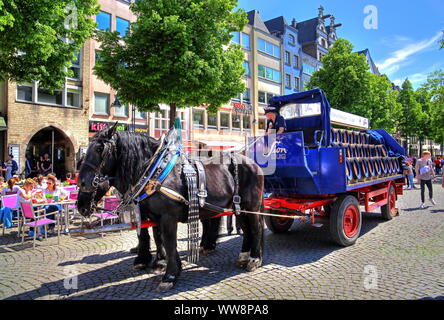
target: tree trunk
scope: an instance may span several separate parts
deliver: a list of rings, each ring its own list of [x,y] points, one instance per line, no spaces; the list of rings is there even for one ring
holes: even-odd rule
[[[174,125],[175,120],[176,116],[176,105],[175,103],[171,103],[170,105],[169,118],[169,126],[171,129]]]

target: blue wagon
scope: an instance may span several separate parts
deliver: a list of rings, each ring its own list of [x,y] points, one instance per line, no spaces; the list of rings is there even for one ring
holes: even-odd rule
[[[265,200],[265,208],[270,215],[265,218],[269,229],[277,233],[289,231],[295,219],[311,219],[312,225],[316,227],[322,226],[321,221],[329,220],[331,234],[334,241],[343,246],[350,246],[359,238],[362,222],[360,206],[364,206],[367,212],[380,208],[383,217],[388,220],[397,215],[396,202],[398,195],[402,195],[405,182],[403,171],[405,151],[384,129],[368,129],[368,123],[366,119],[342,112],[331,108],[324,92],[318,88],[310,91],[272,98],[269,103],[277,108],[286,121],[287,132],[276,136],[253,138],[247,151],[250,157],[263,169],[265,176],[265,189],[268,195]]]

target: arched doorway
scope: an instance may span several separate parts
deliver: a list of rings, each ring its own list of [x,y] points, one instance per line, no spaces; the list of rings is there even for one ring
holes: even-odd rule
[[[74,146],[69,137],[60,130],[54,127],[50,126],[39,130],[30,140],[27,146],[26,153],[26,158],[32,158],[34,168],[38,160],[42,156],[48,154],[53,166],[53,171],[59,179],[64,179],[67,172],[73,172],[74,166]]]

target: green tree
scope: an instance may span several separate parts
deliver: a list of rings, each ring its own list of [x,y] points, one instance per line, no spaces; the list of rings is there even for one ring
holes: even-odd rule
[[[429,127],[430,134],[434,141],[444,145],[444,70],[437,70],[428,76],[427,82],[423,84],[419,90],[428,92],[428,98],[430,102],[430,129]]]
[[[137,20],[131,24],[130,30],[123,38],[114,33],[107,32],[100,34],[99,39],[102,44],[101,61],[96,64],[95,71],[100,78],[118,92],[118,98],[125,103],[135,105],[140,111],[154,111],[161,102],[170,105],[170,125],[172,126],[176,112],[176,107],[182,108],[190,106],[206,105],[212,113],[222,105],[245,90],[245,85],[241,79],[244,72],[243,66],[244,54],[238,45],[230,44],[231,33],[241,31],[247,22],[246,13],[242,10],[235,11],[237,0],[140,0],[131,5],[131,9],[137,16]]]
[[[370,121],[372,128],[380,128],[385,129],[390,133],[395,133],[397,130],[398,121],[402,116],[402,110],[401,106],[397,100],[398,92],[392,89],[392,84],[385,75],[382,76],[370,73],[369,90],[364,101],[363,106],[366,110],[359,111],[371,120]]]
[[[416,91],[416,101],[420,104],[421,108],[421,112],[418,116],[417,120],[418,130],[416,134],[419,140],[420,144],[420,154],[422,153],[422,149],[423,143],[425,139],[432,138],[433,133],[432,132],[432,121],[433,117],[432,113],[432,107],[431,92],[423,87]]]
[[[420,124],[419,124],[422,114],[422,109],[420,103],[418,103],[416,94],[410,81],[407,78],[402,85],[402,89],[398,97],[398,102],[400,103],[402,111],[402,116],[399,120],[399,130],[402,137],[407,138],[418,135],[420,128]]]
[[[402,111],[397,100],[397,92],[393,90],[391,83],[386,76],[380,76],[369,72],[369,66],[364,55],[354,53],[352,44],[345,39],[339,39],[330,49],[328,54],[322,58],[323,67],[315,72],[307,86],[310,89],[316,87],[323,89],[326,93],[330,102],[333,107],[344,111],[349,112],[369,118],[372,128],[384,128],[391,133],[396,132],[397,120],[402,116]]]
[[[329,53],[322,58],[323,67],[319,70],[313,73],[311,79],[307,85],[308,89],[318,87],[324,90],[328,96],[329,101],[333,107],[348,112],[359,114],[363,116],[367,115],[364,107],[364,103],[369,92],[370,73],[368,72],[369,68],[365,57],[353,52],[353,45],[348,41],[344,39],[338,39],[329,50]]]
[[[92,36],[96,25],[95,21],[91,17],[98,12],[97,0],[0,0],[0,81],[7,80],[22,82],[39,81],[43,87],[50,89],[57,89],[64,85],[65,77],[73,75],[69,69],[71,62],[86,40]]]

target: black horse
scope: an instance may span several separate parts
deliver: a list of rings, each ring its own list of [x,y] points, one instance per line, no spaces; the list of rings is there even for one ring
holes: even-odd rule
[[[144,135],[128,132],[116,132],[116,126],[95,135],[91,142],[80,170],[79,178],[80,192],[78,202],[78,208],[80,213],[85,216],[90,215],[91,194],[95,191],[93,180],[98,175],[112,177],[110,184],[116,188],[121,194],[125,194],[129,188],[137,183],[146,168],[146,165],[160,145],[160,141]],[[166,272],[159,286],[160,291],[172,288],[181,272],[182,267],[177,248],[177,222],[187,222],[188,208],[185,204],[173,200],[160,193],[155,193],[139,203],[141,220],[149,219],[157,224],[153,231],[157,249],[156,261],[160,261],[166,258]],[[224,155],[218,165],[214,160],[204,164],[207,179],[208,203],[224,208],[231,208],[235,185],[234,176],[234,167],[230,160],[228,155]],[[244,234],[242,248],[238,261],[239,265],[244,267],[251,272],[261,266],[263,253],[263,236],[264,224],[261,216],[250,214],[240,214],[241,226]],[[242,200],[241,205],[243,210],[256,212],[260,210],[262,203],[262,196],[264,181],[261,169],[247,158],[241,155],[235,155],[238,163],[239,183],[239,194]],[[182,162],[180,158],[171,172],[165,180],[162,185],[176,191],[186,198],[188,193],[185,178],[182,172]],[[135,260],[134,265],[149,266],[152,262],[152,257],[149,250],[149,235],[147,229],[142,229],[139,235],[138,255]],[[215,216],[214,212],[200,209],[200,220],[207,220]],[[209,230],[207,225],[207,237],[214,238],[214,230]]]

